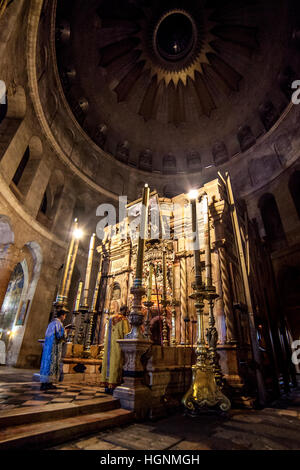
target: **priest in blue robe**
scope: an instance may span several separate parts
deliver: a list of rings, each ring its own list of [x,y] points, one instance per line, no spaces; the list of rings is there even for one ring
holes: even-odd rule
[[[63,323],[66,317],[66,313],[63,309],[57,312],[57,317],[52,320],[48,326],[46,331],[42,357],[40,371],[41,390],[55,389],[57,387],[52,383],[55,382],[62,381],[62,347],[66,337],[65,329]]]

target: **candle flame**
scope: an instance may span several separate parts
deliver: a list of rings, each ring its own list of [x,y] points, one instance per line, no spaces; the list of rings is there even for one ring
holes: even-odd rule
[[[83,236],[83,231],[80,229],[78,228],[74,230],[73,233],[74,238],[79,239],[81,239]]]
[[[198,195],[198,190],[193,190],[195,189],[191,190],[188,194],[189,199],[197,199]]]

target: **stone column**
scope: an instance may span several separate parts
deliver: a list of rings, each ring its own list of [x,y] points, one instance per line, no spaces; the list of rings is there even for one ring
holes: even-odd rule
[[[0,248],[0,309],[1,309],[6,293],[11,276],[12,273],[17,263],[20,256],[20,251],[15,245],[11,244],[10,245],[2,246]]]

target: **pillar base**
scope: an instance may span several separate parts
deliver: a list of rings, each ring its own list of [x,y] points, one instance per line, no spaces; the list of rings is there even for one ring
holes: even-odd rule
[[[117,387],[114,391],[113,396],[120,400],[122,408],[129,410],[134,412],[136,419],[144,419],[148,416],[151,405],[151,390],[144,383],[144,369],[141,362],[141,357],[150,347],[152,343],[151,341],[140,339],[124,339],[118,341],[122,351],[124,353],[123,384]]]

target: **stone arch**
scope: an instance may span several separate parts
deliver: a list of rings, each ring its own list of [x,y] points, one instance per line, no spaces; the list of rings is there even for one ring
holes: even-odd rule
[[[15,248],[14,242],[15,240],[14,230],[13,229],[9,218],[4,215],[0,215],[0,310],[7,290],[7,288],[12,271],[17,261],[18,252]]]
[[[25,244],[21,252],[23,256],[21,263],[26,273],[23,292],[20,301],[20,303],[13,327],[13,335],[8,345],[7,354],[7,363],[10,365],[16,365],[18,361],[20,351],[33,299],[35,294],[38,281],[39,281],[43,258],[40,246],[36,241],[32,241]]]
[[[11,274],[9,283],[3,303],[1,307],[0,318],[0,327],[1,333],[10,331],[11,332],[15,323],[19,307],[23,296],[28,287],[28,268],[27,263],[25,259],[21,261],[17,262]],[[7,336],[5,340],[9,341],[9,336]]]

